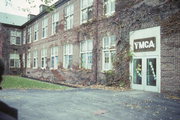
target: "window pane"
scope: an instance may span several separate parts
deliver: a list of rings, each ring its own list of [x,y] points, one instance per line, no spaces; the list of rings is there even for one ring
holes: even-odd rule
[[[89,7],[88,10],[88,14],[87,12],[88,16],[88,20],[90,20],[91,19],[93,14],[92,13],[92,7]]]
[[[57,69],[58,67],[58,56],[55,56],[54,68]]]
[[[21,32],[17,32],[17,36],[16,34],[17,37],[21,37]]]
[[[16,66],[14,64],[14,59],[10,59],[10,66],[12,67]]]
[[[93,47],[93,41],[91,40],[87,40],[87,51],[92,51]]]
[[[88,17],[87,13],[87,9],[86,9],[82,11],[82,22],[86,21]]]
[[[115,51],[111,51],[111,60],[112,64],[113,64],[115,57]]]
[[[88,58],[87,63],[87,68],[90,69],[91,69],[92,65],[92,53],[88,53],[87,56],[88,56],[87,60]]]
[[[81,54],[81,67],[85,68],[86,62],[86,54]]]
[[[116,43],[116,37],[114,35],[110,37],[111,41],[111,47],[115,47]]]
[[[133,83],[136,84],[142,84],[142,59],[134,59],[133,62]]]
[[[88,5],[88,0],[82,0],[82,8],[86,8]]]
[[[69,63],[68,68],[72,68],[72,55],[69,55]]]
[[[147,59],[147,85],[154,86],[156,86],[156,78],[157,80],[156,73],[157,75],[156,70],[156,59],[154,58],[152,59]]]
[[[16,37],[16,44],[19,45],[20,45],[20,37]]]
[[[44,58],[42,58],[42,67],[44,67]]]
[[[105,63],[109,63],[110,62],[109,59],[109,52],[104,52],[104,54],[105,60],[104,58],[105,62]]]
[[[16,37],[10,37],[10,43],[12,44],[16,44]]]
[[[105,50],[107,48],[109,48],[109,41],[108,37],[104,37],[104,46]]]
[[[86,41],[82,41],[81,44],[81,52],[85,52],[86,50]]]
[[[51,57],[51,67],[54,68],[54,57]]]
[[[19,59],[15,59],[15,68],[19,68]]]
[[[111,12],[114,12],[115,10],[115,0],[112,0],[111,3]]]

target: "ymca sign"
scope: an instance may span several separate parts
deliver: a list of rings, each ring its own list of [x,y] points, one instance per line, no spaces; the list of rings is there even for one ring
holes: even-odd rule
[[[134,40],[134,52],[140,52],[155,51],[156,49],[156,41],[155,37],[150,37],[152,38],[138,39]]]

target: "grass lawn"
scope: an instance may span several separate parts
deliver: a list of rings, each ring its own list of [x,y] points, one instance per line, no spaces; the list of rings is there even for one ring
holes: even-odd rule
[[[68,89],[68,87],[57,85],[44,82],[33,80],[30,79],[17,76],[10,76],[6,75],[8,76],[3,76],[3,80],[1,84],[2,88],[5,89],[54,89],[52,90],[57,89]]]

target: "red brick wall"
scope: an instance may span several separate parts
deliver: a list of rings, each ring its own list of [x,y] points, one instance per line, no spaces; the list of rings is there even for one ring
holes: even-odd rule
[[[167,28],[171,28],[172,26],[167,27],[163,26],[163,21],[167,20],[167,18],[178,12],[176,4],[171,1],[165,1],[165,2],[157,0],[152,1],[140,0],[133,1],[129,0],[125,1],[121,0],[117,1],[117,13],[113,16],[108,17],[102,16],[102,4],[99,4],[99,13],[98,24],[96,23],[97,21],[86,24],[80,26],[80,15],[79,0],[75,0],[74,23],[74,29],[66,31],[60,28],[58,33],[54,35],[49,34],[48,38],[44,39],[39,39],[39,41],[29,44],[30,51],[33,52],[36,48],[39,52],[43,47],[48,49],[48,64],[50,67],[50,48],[53,46],[59,46],[59,68],[56,72],[52,72],[50,69],[44,70],[40,68],[36,69],[26,69],[26,75],[28,76],[50,81],[54,82],[58,82],[66,80],[70,83],[77,84],[84,84],[88,85],[92,83],[94,79],[95,71],[97,72],[98,80],[97,82],[105,84],[106,81],[102,72],[102,38],[108,33],[117,35],[118,46],[117,47],[117,53],[120,53],[120,51],[124,46],[129,44],[129,32],[134,30],[138,30],[157,26],[161,26],[161,75],[161,91],[176,91],[180,90],[179,85],[180,87],[179,77],[180,79],[179,54],[179,47],[175,47],[179,42],[179,33],[172,32],[168,37],[166,32],[162,30],[167,30]],[[72,70],[66,70],[62,69],[63,57],[63,45],[67,43],[71,43],[75,45],[77,49],[74,49],[73,54],[75,56],[73,59],[73,65],[78,66],[80,62],[79,53],[79,45],[80,41],[84,40],[85,34],[88,39],[93,39],[95,44],[97,48],[93,53],[98,55],[96,61],[93,61],[93,64],[97,63],[97,69],[93,66],[92,71],[80,70],[76,69]],[[129,63],[127,62],[121,66],[117,66],[117,72],[121,73],[126,70],[127,72],[125,78],[129,79],[128,71],[129,67]],[[60,11],[60,20],[64,21],[63,20],[63,8],[67,5],[63,5],[63,6],[57,9]],[[52,13],[49,13],[48,15],[50,23],[49,24],[49,33],[51,33],[51,18]],[[173,46],[169,46],[169,42],[173,42]],[[41,19],[39,19],[40,25],[41,26]],[[39,60],[39,66],[41,63],[40,58]],[[40,35],[41,37],[41,27],[40,28]],[[98,38],[96,36],[98,33]],[[31,56],[31,61],[33,59]]]

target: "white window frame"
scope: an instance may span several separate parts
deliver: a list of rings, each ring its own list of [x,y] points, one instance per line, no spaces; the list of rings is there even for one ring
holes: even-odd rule
[[[23,44],[26,44],[26,30],[24,30],[23,33]]]
[[[47,38],[48,34],[48,18],[44,18],[42,21],[42,39]]]
[[[32,28],[30,26],[28,29],[27,37],[28,35],[27,40],[28,41],[26,42],[31,43],[32,39]]]
[[[57,47],[52,47],[51,50],[51,69],[58,69],[58,58],[59,60],[58,55],[58,51],[59,47],[55,46]],[[53,65],[52,63],[53,61]]]
[[[22,56],[23,68],[25,68],[25,53],[23,53]]]
[[[41,51],[41,67],[42,69],[46,69],[47,65],[47,49],[43,48]]]
[[[36,69],[38,68],[38,51],[36,49],[33,53],[33,68]]]
[[[104,13],[106,16],[110,16],[114,14],[115,12],[115,8],[116,0],[104,0]]]
[[[10,33],[10,44],[13,45],[21,45],[21,41],[22,35],[21,37],[22,33],[19,31],[15,30],[11,30]],[[17,40],[19,37],[19,43],[17,42],[18,40]]]
[[[73,54],[73,45],[71,44],[67,44],[63,46],[63,67],[67,69],[71,69],[72,68]]]
[[[19,54],[15,53],[11,53],[10,55],[9,64],[10,68],[20,68],[20,59]],[[11,66],[11,60],[13,60],[13,66]]]
[[[86,23],[88,21],[92,19],[93,15],[93,1],[95,0],[81,0],[81,13],[80,17],[81,15],[80,20],[81,25],[82,23]],[[88,17],[91,17],[87,15],[90,13],[91,10],[91,15],[92,13],[91,18]],[[83,16],[86,16],[86,19],[83,18]]]
[[[31,53],[29,51],[27,54],[27,63],[26,64],[27,68],[31,68]]]
[[[38,23],[37,22],[34,26],[34,41],[38,41],[38,37],[39,31],[38,33],[39,29],[38,31],[39,27]]]
[[[81,58],[80,56],[81,60],[81,68],[90,69],[92,69],[93,55],[92,50],[93,52],[93,40],[85,40],[81,42],[80,45],[80,54]],[[83,60],[82,56],[84,53],[85,57],[85,62],[83,66],[82,60]],[[83,45],[84,43],[84,47]],[[92,59],[89,59],[90,58]]]
[[[73,26],[74,22],[73,24],[74,17],[73,19],[74,11],[74,5],[72,4],[68,4],[70,5],[66,6],[64,11],[65,11],[64,15],[65,13],[65,30],[68,30],[73,28]]]
[[[103,48],[102,53],[103,51],[102,55],[103,59],[102,57],[102,70],[105,71],[112,70],[113,68],[113,63],[112,58],[113,60],[112,56],[113,57],[112,55],[114,54],[115,56],[116,52],[116,36],[114,35],[110,35],[112,36],[107,36],[103,38]],[[105,62],[106,58],[105,57],[105,53],[108,53],[108,61],[110,62],[106,63]],[[107,45],[105,45],[105,40],[107,40]]]
[[[59,18],[59,12],[57,12],[53,14],[52,17],[52,35],[53,35],[58,32]]]

